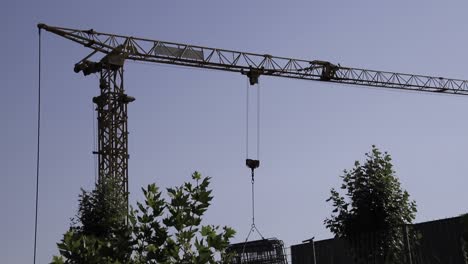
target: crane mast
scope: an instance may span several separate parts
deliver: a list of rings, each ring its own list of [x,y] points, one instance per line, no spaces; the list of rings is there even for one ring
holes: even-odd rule
[[[128,150],[127,105],[135,99],[125,94],[123,83],[123,67],[114,68],[112,65],[104,65],[100,71],[100,95],[93,98],[93,102],[96,104],[98,124],[98,150],[94,153],[98,155],[98,179],[99,183],[107,182],[111,181],[118,188],[118,192],[128,200],[128,158],[129,160]]]
[[[127,105],[136,99],[125,94],[123,79],[123,67],[126,60],[140,61],[235,72],[246,75],[249,79],[251,85],[256,84],[261,75],[366,86],[414,91],[462,95],[468,95],[468,81],[457,79],[354,68],[346,67],[326,61],[297,59],[207,47],[178,43],[97,32],[93,30],[82,30],[50,26],[39,23],[37,27],[80,44],[92,50],[90,54],[75,65],[75,72],[82,71],[85,76],[94,73],[100,73],[100,95],[93,98],[98,114],[98,150],[94,153],[99,155],[99,182],[112,181],[117,184],[122,195],[128,199],[128,157]],[[96,62],[88,60],[97,53],[105,54],[103,58]]]
[[[127,109],[128,103],[132,102],[136,99],[125,94],[124,85],[124,74],[123,67],[125,58],[124,58],[118,47],[97,62],[88,61],[87,57],[75,65],[74,71],[78,73],[82,71],[85,76],[94,73],[99,73],[100,77],[99,81],[100,95],[93,98],[93,102],[96,106],[98,125],[98,149],[92,153],[98,154],[98,183],[106,185],[112,184],[119,196],[123,197],[128,207],[128,136]]]

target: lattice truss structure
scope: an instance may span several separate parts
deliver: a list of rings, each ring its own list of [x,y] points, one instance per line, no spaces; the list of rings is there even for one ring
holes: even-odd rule
[[[98,154],[99,174],[99,183],[103,183],[103,181],[110,181],[118,187],[118,192],[126,198],[128,194],[128,149],[127,104],[135,99],[126,95],[124,91],[123,80],[123,68],[109,64],[103,64],[100,70],[100,95],[93,98],[98,114],[98,150],[94,154]]]
[[[227,251],[234,254],[232,264],[287,264],[287,260],[286,255],[284,250],[284,246],[282,241],[275,238],[270,239],[265,239],[235,244],[230,245]]]
[[[244,73],[251,77],[251,84],[260,75],[275,76],[311,80],[327,81],[331,82],[378,87],[422,91],[468,95],[468,81],[438,77],[390,72],[346,67],[325,61],[296,59],[274,56],[267,54],[260,54],[229,50],[140,38],[97,32],[93,30],[81,30],[55,27],[39,24],[39,27],[85,46],[97,52],[109,54],[117,50],[125,54],[125,58],[131,60],[161,63]]]

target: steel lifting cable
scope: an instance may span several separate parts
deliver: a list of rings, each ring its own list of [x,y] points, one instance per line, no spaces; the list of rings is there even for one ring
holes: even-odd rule
[[[255,186],[254,171],[252,168],[251,173],[251,190],[252,214],[252,222],[249,233],[248,234],[246,238],[245,242],[247,242],[251,234],[255,231],[259,234],[262,239],[264,239],[263,235],[261,233],[258,229],[255,224]]]
[[[257,133],[256,137],[257,144],[256,149],[257,147],[257,160],[260,160],[260,89],[260,84],[258,81],[257,86],[257,101],[256,118],[256,122],[257,128],[256,126]],[[249,81],[247,78],[246,91],[246,159],[249,159],[249,115],[250,109],[249,104],[250,106],[249,87]]]
[[[253,232],[257,232],[263,240],[264,238],[262,234],[256,226],[255,223],[255,172],[254,174],[255,169],[259,167],[260,145],[260,86],[257,82],[257,111],[256,115],[257,127],[257,160],[249,159],[249,102],[250,104],[249,95],[249,82],[247,83],[246,100],[247,100],[246,105],[246,123],[247,121],[246,128],[246,153],[247,157],[246,162],[247,167],[251,169],[251,195],[252,217],[252,223],[248,234],[245,240],[242,252],[243,255],[245,251],[246,244],[250,236]]]
[[[249,107],[250,103],[249,96],[249,81],[250,80],[246,79],[246,160],[249,159]]]
[[[38,99],[37,122],[37,138],[36,173],[36,184],[35,207],[35,218],[34,239],[34,244],[33,263],[36,263],[37,239],[38,215],[39,188],[39,182],[40,160],[40,128],[41,106],[41,29],[39,28],[38,32],[39,36],[38,45]]]
[[[258,82],[257,85],[257,160],[260,160],[260,108],[260,90],[261,92],[260,82]]]

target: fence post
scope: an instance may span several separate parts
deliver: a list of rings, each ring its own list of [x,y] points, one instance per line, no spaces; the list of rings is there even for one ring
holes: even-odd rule
[[[313,264],[317,264],[316,260],[316,256],[315,247],[314,237],[313,236],[311,243],[312,243],[313,255]]]
[[[408,229],[408,225],[405,224],[403,227],[404,227],[404,242],[407,255],[408,263],[409,264],[413,264],[411,250],[409,235]]]

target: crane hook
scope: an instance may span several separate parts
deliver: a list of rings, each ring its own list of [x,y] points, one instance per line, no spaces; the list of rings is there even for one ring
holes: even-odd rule
[[[260,163],[260,161],[259,160],[247,159],[246,160],[246,166],[251,169],[252,183],[254,182],[254,170],[259,167]]]

